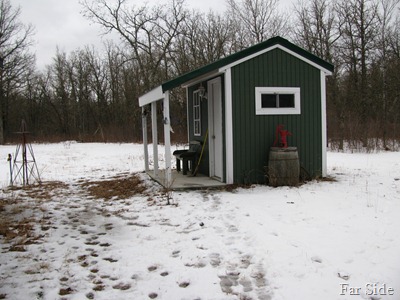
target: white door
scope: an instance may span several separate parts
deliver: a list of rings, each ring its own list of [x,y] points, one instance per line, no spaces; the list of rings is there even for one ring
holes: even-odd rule
[[[223,180],[223,139],[222,116],[222,101],[221,78],[219,77],[208,82],[208,96],[209,136],[209,149],[210,171],[210,177],[213,177],[221,181]]]

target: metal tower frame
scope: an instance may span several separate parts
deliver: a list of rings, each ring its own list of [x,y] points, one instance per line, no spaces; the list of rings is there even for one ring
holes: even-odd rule
[[[28,135],[27,126],[25,120],[22,119],[20,131],[16,133],[21,135],[21,143],[17,145],[13,161],[13,166],[12,171],[10,175],[12,180],[10,182],[12,186],[17,182],[21,182],[23,186],[28,185],[36,181],[36,182],[41,183],[40,176],[37,166],[32,146],[31,144],[27,142],[27,133]]]

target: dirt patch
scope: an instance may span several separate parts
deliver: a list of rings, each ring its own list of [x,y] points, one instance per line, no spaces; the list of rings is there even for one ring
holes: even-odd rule
[[[323,177],[317,178],[317,181],[320,182],[337,182],[337,181],[334,177],[328,176],[327,177]]]
[[[62,296],[68,295],[73,293],[73,290],[69,287],[67,288],[61,288],[59,292],[59,295]]]
[[[70,185],[59,181],[45,181],[39,184],[31,185],[23,187],[14,186],[5,190],[5,194],[0,197],[0,239],[9,244],[9,251],[16,251],[21,252],[26,251],[26,246],[32,244],[37,244],[47,231],[53,228],[53,216],[43,204],[56,198],[72,195],[88,194],[95,199],[114,200],[126,199],[138,194],[143,194],[147,191],[145,184],[137,174],[130,174],[126,173],[102,180],[93,181],[87,180],[72,184],[78,187],[78,191]],[[101,242],[88,239],[86,245],[96,245]],[[112,224],[105,225],[105,230],[112,230]],[[103,247],[109,247],[112,245],[104,242],[100,245]],[[79,224],[80,220],[77,219],[73,221]],[[88,231],[84,231],[80,234],[88,234]],[[118,260],[110,259],[110,263]]]
[[[102,259],[108,261],[112,263],[118,262],[118,260],[110,257],[106,257],[108,258],[104,258]]]
[[[158,297],[158,294],[156,293],[151,293],[147,296],[151,299],[154,299]]]
[[[25,245],[38,244],[38,240],[43,236],[34,234],[34,225],[36,221],[32,218],[24,219],[17,222],[9,218],[4,217],[0,222],[0,234],[5,242],[11,244],[9,250],[9,251],[14,252],[25,252],[26,250]]]
[[[93,288],[94,291],[103,291],[105,289],[105,285],[100,284],[98,285],[97,285],[94,287]]]
[[[16,222],[15,223],[8,219],[3,219],[0,223],[0,233],[4,238],[6,242],[8,242],[13,239],[17,237],[28,237],[32,231],[33,227],[32,223],[33,219],[23,219],[22,221]]]
[[[47,181],[35,184],[22,187],[20,186],[14,186],[9,189],[14,191],[19,190],[23,191],[25,195],[33,199],[40,200],[51,200],[53,196],[65,194],[66,190],[68,190],[68,185],[62,182],[58,181]]]
[[[184,288],[188,287],[190,284],[190,282],[185,281],[180,283],[179,282],[179,287]]]
[[[80,184],[82,187],[86,189],[91,196],[97,199],[102,199],[109,200],[114,198],[119,199],[126,199],[131,197],[137,194],[141,194],[145,192],[146,188],[141,179],[135,174],[131,175],[120,175],[107,180],[97,181],[86,181]]]
[[[131,285],[130,284],[120,283],[118,284],[113,286],[113,289],[126,290],[130,289],[131,287]]]

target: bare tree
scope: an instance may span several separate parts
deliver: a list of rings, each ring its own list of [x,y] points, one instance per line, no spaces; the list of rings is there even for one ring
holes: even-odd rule
[[[126,0],[116,0],[114,6],[108,5],[109,1],[103,0],[89,2],[88,0],[83,0],[83,4],[86,17],[103,26],[106,32],[114,31],[118,33],[123,41],[130,46],[132,53],[132,59],[136,60],[141,71],[141,78],[143,81],[143,89],[148,90],[152,88],[161,81],[168,75],[166,68],[167,56],[169,49],[175,37],[180,34],[182,24],[186,16],[186,11],[183,4],[185,0],[173,0],[168,6],[158,5],[151,9],[146,6],[130,8],[126,6]],[[161,68],[165,72],[160,72]]]
[[[374,60],[379,34],[378,4],[376,0],[343,0],[337,3],[338,20],[340,20],[340,34],[341,32],[340,54],[347,68],[346,92],[343,95],[348,98],[347,102],[352,108],[355,113],[352,117],[354,123],[352,128],[358,128],[358,132],[362,135],[359,137],[364,145],[367,146],[367,138],[369,130],[368,123],[371,102],[368,93],[368,68]]]
[[[206,14],[194,11],[186,19],[183,27],[182,34],[176,38],[171,50],[170,55],[177,76],[187,72],[215,61],[231,53],[230,52],[232,41],[232,29],[229,17],[224,17],[211,11]]]
[[[293,40],[299,45],[316,55],[330,62],[335,65],[335,69],[334,74],[327,79],[328,95],[327,93],[328,115],[328,122],[334,121],[338,123],[339,131],[338,133],[336,126],[332,126],[328,125],[331,134],[336,138],[340,137],[340,143],[339,147],[342,149],[343,145],[345,126],[345,119],[348,108],[346,105],[346,98],[339,97],[339,77],[341,66],[340,59],[338,53],[338,42],[340,38],[339,24],[336,12],[332,3],[327,0],[310,0],[306,1],[300,0],[294,9],[296,19],[293,33]]]
[[[0,144],[4,144],[4,129],[7,122],[8,96],[13,90],[19,87],[23,84],[22,78],[25,72],[31,70],[34,62],[34,56],[28,52],[32,42],[33,28],[31,25],[25,25],[19,21],[20,15],[20,8],[13,9],[9,0],[0,0],[0,77]]]
[[[53,58],[54,63],[51,67],[51,81],[53,93],[52,101],[51,103],[58,120],[58,129],[60,134],[64,135],[70,139],[71,129],[70,123],[71,121],[72,115],[71,111],[73,98],[71,98],[72,92],[71,78],[69,73],[70,67],[70,63],[65,52],[60,52],[57,48],[57,53],[54,59]]]
[[[388,46],[390,50],[395,56],[399,58],[400,56],[400,14],[398,13],[395,20],[394,24],[390,29],[389,35],[388,38]]]
[[[278,0],[226,0],[231,18],[237,21],[237,26],[246,33],[247,43],[252,44],[258,43],[273,36],[280,35],[284,35],[287,31],[287,25],[286,20],[283,14],[278,11]]]
[[[391,119],[392,125],[390,130],[392,138],[393,144],[394,145],[397,137],[397,143],[400,139],[399,134],[400,121],[400,71],[399,73],[400,65],[400,19],[399,10],[397,10],[397,15],[394,23],[390,31],[389,36],[389,52],[387,66],[388,64],[386,80],[389,87],[390,94],[386,98],[391,100],[391,107],[386,109],[391,113]]]
[[[307,2],[303,1],[299,1],[295,11],[297,23],[294,29],[294,34],[293,38],[297,43],[316,55],[332,63],[338,57],[334,58],[336,44],[340,36],[339,28],[335,11],[333,5],[327,0],[311,0]]]
[[[388,80],[388,57],[390,38],[391,32],[395,32],[395,25],[393,21],[393,17],[397,6],[400,2],[399,0],[380,0],[380,11],[379,15],[380,31],[379,48],[378,46],[379,56],[379,60],[381,63],[381,78],[382,86],[381,101],[378,102],[381,103],[382,119],[381,127],[383,147],[387,148],[388,115],[388,111],[392,108],[395,101],[390,101],[388,98],[388,91],[389,87]]]

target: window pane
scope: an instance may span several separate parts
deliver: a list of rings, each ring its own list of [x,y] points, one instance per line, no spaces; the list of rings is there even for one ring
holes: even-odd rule
[[[277,107],[276,102],[276,95],[274,94],[262,94],[261,97],[261,107],[264,108],[275,108]]]
[[[301,114],[301,110],[300,106],[301,102],[300,95],[300,87],[255,87],[255,107],[256,115],[292,115]]]
[[[198,91],[195,91],[193,94],[193,127],[194,135],[197,136],[201,135],[201,103]]]
[[[279,107],[282,108],[293,108],[295,107],[294,94],[280,94],[279,97]]]

